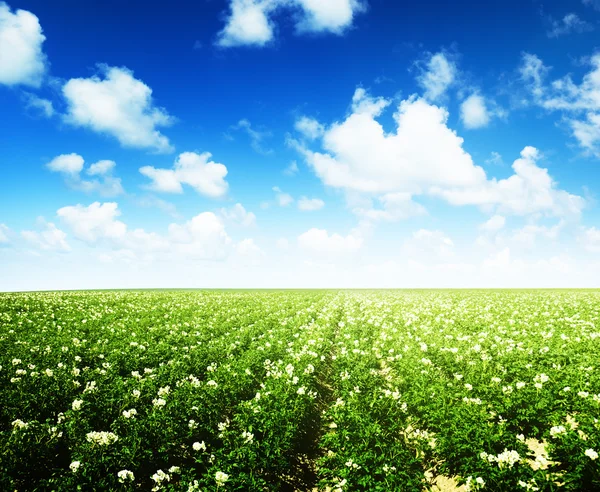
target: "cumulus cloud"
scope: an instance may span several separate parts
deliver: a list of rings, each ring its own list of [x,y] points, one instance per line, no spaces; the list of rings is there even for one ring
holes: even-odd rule
[[[68,206],[60,208],[57,212],[58,217],[71,229],[75,237],[84,241],[92,243],[101,238],[105,238],[118,239],[124,237],[127,227],[124,223],[116,219],[121,214],[118,208],[118,204],[114,202],[107,202],[105,203],[95,202],[86,207],[80,204],[73,206]]]
[[[417,78],[417,82],[424,89],[424,96],[427,100],[434,101],[442,97],[446,92],[456,81],[458,74],[458,69],[455,62],[449,59],[447,55],[442,52],[431,55],[431,56],[426,62],[422,62],[417,64],[420,73]]]
[[[414,212],[423,213],[422,209],[410,201],[409,197],[428,195],[440,197],[454,205],[476,205],[492,212],[520,215],[540,213],[548,215],[579,215],[584,204],[583,198],[559,189],[547,170],[535,165],[542,155],[534,147],[526,147],[513,165],[514,175],[501,180],[487,178],[485,171],[474,163],[472,158],[463,148],[463,139],[447,126],[448,114],[447,109],[432,104],[413,95],[400,103],[394,116],[396,127],[392,132],[384,130],[378,119],[390,101],[380,98],[372,98],[362,89],[357,89],[353,98],[352,113],[343,121],[337,122],[326,128],[320,141],[323,151],[312,151],[303,142],[291,141],[324,184],[347,191],[381,196],[392,193],[399,205],[407,205]]]
[[[330,234],[324,229],[313,228],[298,236],[297,240],[299,247],[311,253],[324,254],[344,254],[353,253],[359,250],[363,245],[363,239],[357,234],[350,234],[346,236],[342,236],[336,233]]]
[[[322,200],[317,198],[308,198],[302,195],[298,201],[298,209],[302,211],[316,211],[322,209],[326,203]]]
[[[46,56],[43,52],[42,45],[45,39],[39,20],[33,13],[20,9],[13,12],[5,2],[0,2],[0,84],[11,86],[16,85],[25,85],[35,87],[40,87],[46,68]]]
[[[230,0],[230,9],[224,29],[218,34],[217,45],[224,47],[230,47],[247,45],[261,47],[266,45],[273,40],[275,27],[272,17],[276,11],[282,10],[292,14],[296,17],[296,33],[318,33],[327,32],[341,35],[351,26],[356,15],[366,10],[366,4],[359,0],[330,0],[326,2],[319,0]]]
[[[111,174],[117,164],[113,161],[107,160],[102,160],[92,164],[86,171],[87,175],[95,177],[97,179],[86,179],[82,178],[81,173],[84,167],[84,161],[83,157],[75,153],[59,155],[45,165],[50,171],[62,174],[66,183],[70,188],[89,193],[96,192],[104,196],[116,196],[124,193],[120,178],[115,177]]]
[[[184,152],[178,156],[172,169],[165,169],[146,166],[139,169],[140,173],[151,179],[150,189],[160,192],[171,193],[183,193],[183,184],[190,186],[200,194],[213,198],[223,197],[229,188],[225,178],[228,172],[225,165],[211,161],[212,154],[208,152],[200,154],[193,152]]]
[[[111,67],[104,65],[99,65],[101,74],[86,78],[71,79],[63,86],[62,91],[68,106],[65,121],[75,126],[85,127],[97,132],[115,137],[125,147],[150,149],[160,153],[174,151],[167,137],[160,133],[159,127],[169,126],[175,120],[162,108],[155,106],[152,96],[152,89],[143,82],[135,78],[132,71],[126,68]]]
[[[173,259],[217,260],[228,256],[233,243],[226,231],[223,220],[211,212],[204,212],[183,223],[170,223],[166,234],[148,232],[143,229],[131,229],[120,219],[121,213],[116,202],[94,203],[88,206],[78,205],[63,207],[57,211],[57,215],[72,232],[75,237],[91,245],[104,244],[119,252],[118,256],[132,260],[153,258],[159,255]],[[111,253],[107,258],[116,259]]]
[[[523,54],[520,70],[521,76],[531,93],[534,103],[548,111],[556,111],[563,114],[564,120],[570,129],[573,136],[584,150],[600,157],[600,51],[589,58],[589,64],[591,68],[582,78],[581,83],[577,84],[570,75],[548,82],[547,80],[551,67],[546,66],[540,58],[535,55],[527,53]]]
[[[241,203],[236,203],[233,207],[229,208],[221,208],[220,211],[221,216],[226,220],[246,227],[251,227],[256,225],[256,216],[253,212],[248,212]]]
[[[21,231],[21,237],[38,249],[45,251],[51,251],[66,252],[72,250],[66,240],[67,234],[56,227],[54,223],[44,221],[42,218],[39,221],[41,231],[35,231],[27,230]]]
[[[513,163],[514,174],[508,178],[499,180],[494,179],[487,181],[476,188],[459,190],[434,188],[433,193],[443,197],[453,205],[477,205],[485,207],[493,207],[502,213],[517,215],[541,214],[558,217],[567,216],[579,216],[585,204],[584,198],[557,188],[557,184],[551,177],[546,169],[537,166],[536,162],[541,158],[541,153],[533,147],[526,147],[521,153],[521,157]]]

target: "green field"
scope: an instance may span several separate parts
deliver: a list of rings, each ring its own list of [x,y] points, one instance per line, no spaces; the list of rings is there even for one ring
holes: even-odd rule
[[[260,491],[264,490],[395,491],[426,491],[451,479],[464,490],[600,490],[600,291],[125,291],[0,294],[0,490],[145,490]]]

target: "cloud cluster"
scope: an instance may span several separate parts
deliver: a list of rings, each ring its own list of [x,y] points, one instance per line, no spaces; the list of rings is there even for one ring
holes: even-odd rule
[[[474,163],[472,158],[463,148],[463,139],[447,126],[448,111],[413,95],[400,103],[394,115],[395,131],[386,132],[378,119],[391,101],[371,97],[362,89],[357,89],[353,98],[352,112],[342,121],[326,127],[319,142],[324,151],[312,151],[305,140],[291,142],[305,157],[307,162],[324,184],[351,192],[364,193],[382,197],[385,211],[376,215],[388,218],[395,214],[389,210],[394,207],[400,218],[402,205],[412,211],[409,215],[423,212],[411,199],[416,196],[427,195],[440,197],[454,205],[477,205],[487,211],[518,215],[540,214],[557,216],[578,215],[584,206],[583,198],[559,189],[547,170],[536,165],[542,155],[534,147],[526,147],[513,165],[514,174],[505,179],[488,178],[485,171]]]
[[[143,229],[131,229],[120,219],[121,213],[116,202],[94,202],[88,206],[78,205],[62,207],[57,212],[57,216],[76,238],[91,245],[104,244],[113,250],[105,259],[147,259],[159,256],[174,259],[209,260],[222,259],[229,255],[236,245],[227,233],[223,220],[211,212],[204,212],[183,223],[172,223],[168,226],[166,234],[148,232]],[[241,250],[250,254],[258,246],[246,243],[241,246]]]
[[[63,175],[66,183],[70,188],[90,193],[95,191],[103,196],[116,196],[124,193],[120,178],[114,177],[112,173],[116,165],[115,161],[107,160],[102,160],[92,164],[88,168],[85,173],[93,179],[84,179],[81,174],[84,167],[84,161],[83,157],[75,153],[59,155],[45,165],[49,170]]]
[[[68,107],[65,117],[65,121],[75,126],[83,127],[114,137],[125,147],[149,149],[161,153],[170,152],[174,150],[167,137],[160,133],[158,128],[171,125],[174,120],[163,108],[155,106],[152,96],[152,89],[143,82],[135,78],[132,71],[126,68],[111,67],[99,64],[100,74],[87,78],[72,78],[63,86],[62,91]]]
[[[25,10],[17,10],[13,13],[5,2],[0,2],[0,84],[9,85],[25,85],[35,87],[39,87],[45,74],[47,61],[42,49],[42,45],[45,39],[39,20],[34,14]]]
[[[157,168],[150,166],[145,166],[139,169],[140,173],[151,180],[148,188],[158,192],[173,193],[183,193],[183,184],[187,185],[195,189],[199,194],[214,198],[224,197],[228,189],[228,184],[225,178],[228,172],[225,165],[211,161],[212,154],[206,152],[199,154],[195,152],[184,152],[178,156],[172,169]]]
[[[230,0],[230,9],[225,26],[218,36],[217,45],[223,47],[244,46],[264,46],[274,39],[275,24],[273,18],[278,11],[290,12],[296,18],[296,33],[316,33],[327,32],[337,34],[342,34],[351,26],[356,15],[366,10],[366,4],[361,0]]]

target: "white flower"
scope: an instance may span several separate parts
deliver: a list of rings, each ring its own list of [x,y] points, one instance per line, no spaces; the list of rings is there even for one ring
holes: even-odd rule
[[[216,381],[212,380],[211,380],[207,382],[207,386],[213,387],[217,387],[218,385]]]
[[[86,438],[87,441],[96,444],[103,446],[107,445],[112,444],[118,440],[118,436],[111,432],[107,432],[101,431],[103,432],[91,432],[87,433]]]
[[[225,473],[220,471],[215,473],[215,479],[218,487],[223,486],[228,481],[229,477],[230,476]]]
[[[464,385],[467,390],[471,391],[473,388],[473,386],[471,384],[467,383]]]
[[[135,398],[139,398],[141,395],[141,391],[136,389],[135,388],[132,392],[132,394]]]
[[[45,372],[46,376],[51,377],[55,374],[53,372],[52,370],[47,368],[44,372]]]
[[[584,454],[592,460],[596,460],[598,457],[598,453],[594,450],[590,448],[585,450]]]
[[[137,415],[137,411],[135,408],[131,408],[133,409],[123,411],[122,414],[124,417],[128,419],[133,418]]]
[[[577,393],[579,397],[583,398],[587,398],[589,395],[589,393],[584,391],[581,391]]]
[[[21,359],[13,358],[12,360],[12,364],[14,365],[18,365],[22,363],[22,360]]]
[[[168,473],[179,474],[181,471],[180,467],[176,466],[171,466],[168,471],[170,472]]]
[[[13,429],[22,429],[27,428],[29,424],[19,419],[17,419],[12,422]]]
[[[253,440],[254,434],[246,431],[245,430],[242,434],[242,437],[245,441],[245,443],[251,443]]]
[[[132,481],[134,480],[134,476],[133,472],[123,469],[125,470],[122,470],[117,473],[118,477],[118,482],[123,483],[126,481]]]
[[[194,421],[196,420],[191,419],[190,421],[189,419],[188,425],[189,429],[193,430],[194,429],[198,427],[198,424]]]
[[[195,451],[201,451],[199,450],[206,451],[206,446],[203,440],[200,444],[200,442],[194,442],[192,446]]]
[[[77,400],[77,399],[73,401],[72,406],[72,410],[75,411],[79,411],[81,408],[82,403],[83,405],[83,400]]]
[[[566,430],[564,426],[560,425],[558,426],[554,426],[550,429],[550,433],[551,437],[555,437],[559,435],[567,433],[566,432]]]
[[[71,470],[73,473],[77,472],[81,464],[81,462],[77,461],[73,461],[69,466]]]
[[[163,472],[160,468],[156,473],[152,475],[151,479],[158,484],[162,483],[164,481],[170,481],[170,476],[164,472]]]
[[[156,399],[153,399],[152,402],[154,406],[158,407],[162,407],[166,405],[166,401],[164,399],[160,398]]]
[[[298,388],[297,393],[299,395],[303,395],[307,392],[306,391],[304,386],[302,386]]]
[[[169,394],[170,392],[170,386],[167,386],[159,388],[158,392],[158,396],[165,396]]]

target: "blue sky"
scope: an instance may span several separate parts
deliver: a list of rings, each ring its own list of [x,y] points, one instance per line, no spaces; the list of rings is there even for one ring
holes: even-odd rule
[[[538,2],[394,2],[386,0],[212,0],[169,3],[128,2],[12,1],[0,5],[0,290],[155,287],[598,287],[600,275],[600,226],[597,201],[600,184],[600,4],[597,0]]]

